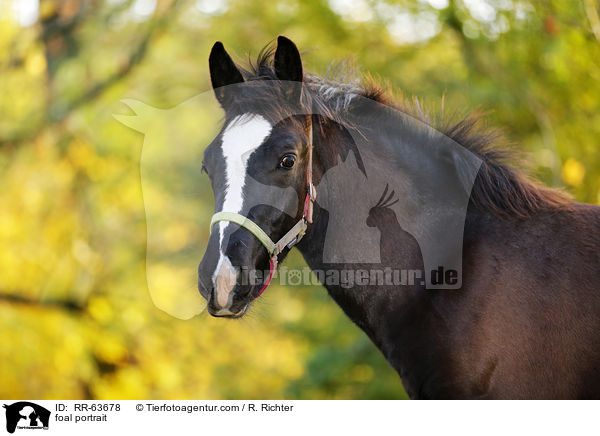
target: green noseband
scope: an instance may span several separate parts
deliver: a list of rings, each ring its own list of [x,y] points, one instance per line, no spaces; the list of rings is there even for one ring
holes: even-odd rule
[[[211,220],[210,227],[211,232],[215,223],[221,221],[229,221],[237,224],[251,232],[266,248],[270,256],[273,255],[277,247],[275,243],[271,239],[258,225],[246,217],[240,214],[232,212],[226,212],[222,211],[214,214]]]
[[[290,248],[300,241],[304,234],[307,228],[307,221],[304,216],[275,244],[268,235],[255,223],[246,217],[240,214],[232,212],[219,212],[214,214],[211,220],[210,228],[211,232],[215,223],[221,221],[227,221],[235,223],[245,228],[253,234],[262,244],[267,250],[270,258],[275,261],[284,248]]]

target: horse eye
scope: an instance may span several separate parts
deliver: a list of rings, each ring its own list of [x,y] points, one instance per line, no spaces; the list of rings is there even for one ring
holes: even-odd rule
[[[279,166],[281,168],[287,169],[291,169],[294,165],[296,160],[296,156],[292,154],[287,154],[282,157],[280,161]]]

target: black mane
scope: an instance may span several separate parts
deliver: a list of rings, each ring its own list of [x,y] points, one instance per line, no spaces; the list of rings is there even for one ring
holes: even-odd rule
[[[534,181],[523,171],[510,164],[516,160],[516,152],[505,146],[498,131],[487,129],[482,126],[482,114],[471,113],[464,117],[446,116],[442,97],[442,108],[438,115],[433,116],[423,109],[418,99],[411,101],[391,97],[391,90],[378,83],[369,75],[361,75],[345,65],[340,68],[332,68],[326,78],[307,73],[304,74],[304,81],[310,95],[304,97],[303,104],[317,106],[320,113],[343,125],[347,117],[345,115],[351,105],[351,95],[370,99],[393,108],[421,121],[440,132],[478,156],[482,161],[471,195],[471,202],[477,209],[505,218],[526,218],[537,212],[568,204],[569,197],[559,190],[545,187]],[[269,80],[278,80],[273,65],[274,46],[270,43],[260,51],[255,61],[250,61],[247,67],[237,65],[246,81]],[[273,105],[273,99],[265,100],[262,104]],[[286,111],[281,107],[273,106],[273,110]]]

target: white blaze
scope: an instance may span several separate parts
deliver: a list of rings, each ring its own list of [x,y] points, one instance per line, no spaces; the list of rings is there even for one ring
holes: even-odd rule
[[[244,114],[234,118],[226,128],[222,137],[222,150],[226,165],[226,180],[224,201],[222,211],[240,213],[243,205],[243,190],[246,178],[248,160],[253,151],[257,149],[271,133],[272,125],[262,116],[254,114]],[[216,290],[217,301],[221,307],[227,308],[231,302],[229,295],[235,285],[235,280],[237,272],[229,260],[223,253],[223,241],[225,228],[230,223],[222,220],[219,224],[219,243],[220,257],[213,278],[213,284]]]

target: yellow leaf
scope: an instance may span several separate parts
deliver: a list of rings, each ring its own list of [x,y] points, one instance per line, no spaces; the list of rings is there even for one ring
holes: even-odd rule
[[[109,321],[113,318],[113,312],[112,308],[108,302],[105,298],[99,297],[99,298],[91,298],[88,307],[89,312],[92,317],[100,322],[105,323]]]
[[[562,172],[562,177],[565,182],[566,183],[572,186],[580,186],[584,180],[585,174],[585,168],[582,163],[570,157],[563,165]]]

